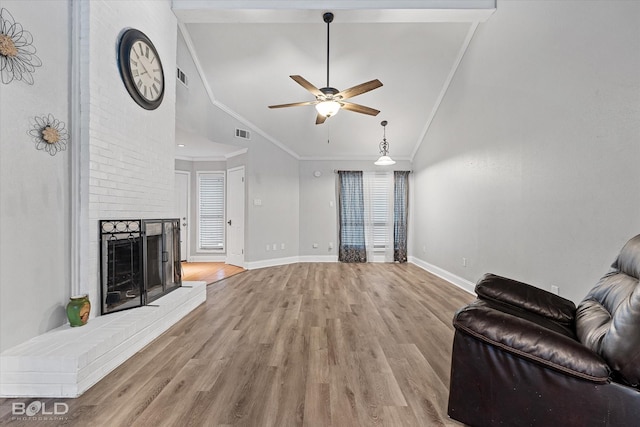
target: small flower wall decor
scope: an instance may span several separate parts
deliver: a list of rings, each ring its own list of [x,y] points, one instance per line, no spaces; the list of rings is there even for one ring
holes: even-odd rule
[[[39,67],[43,64],[36,54],[36,49],[33,45],[33,38],[30,32],[24,30],[21,24],[17,23],[7,9],[3,8],[0,11],[0,82],[7,84],[14,80],[21,80],[30,85],[34,83],[32,73],[34,73],[35,67]]]
[[[34,123],[28,133],[32,136],[37,150],[45,150],[53,157],[58,151],[66,151],[69,135],[64,123],[54,118],[51,113],[46,116],[36,117],[33,119]]]

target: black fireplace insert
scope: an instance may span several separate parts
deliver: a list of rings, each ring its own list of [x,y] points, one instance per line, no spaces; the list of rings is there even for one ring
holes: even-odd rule
[[[105,314],[146,305],[181,286],[180,228],[178,219],[136,219],[132,220],[100,220],[101,312]]]

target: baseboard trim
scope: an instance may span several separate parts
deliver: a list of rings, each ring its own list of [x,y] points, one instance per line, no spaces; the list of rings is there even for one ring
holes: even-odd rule
[[[295,256],[293,257],[275,258],[271,259],[255,261],[245,263],[245,268],[249,270],[270,267],[283,265],[292,264],[299,262],[299,257]]]
[[[469,293],[473,295],[476,295],[474,291],[475,284],[448,271],[413,256],[409,256],[407,261],[447,281]]]
[[[316,262],[321,263],[327,263],[338,262],[338,255],[304,255],[298,257],[298,262],[305,263],[312,263]]]

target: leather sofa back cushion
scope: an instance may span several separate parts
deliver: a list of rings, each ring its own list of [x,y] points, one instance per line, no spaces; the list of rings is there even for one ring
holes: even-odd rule
[[[620,377],[629,384],[636,387],[640,386],[640,288],[638,276],[640,276],[640,234],[626,244],[611,269],[599,282],[579,305],[576,314],[576,332],[579,340],[586,346],[599,354]]]

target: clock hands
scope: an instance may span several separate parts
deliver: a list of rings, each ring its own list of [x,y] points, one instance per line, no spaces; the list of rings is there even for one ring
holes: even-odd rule
[[[145,73],[150,74],[144,65],[142,59],[141,61],[141,57],[134,49],[133,51],[136,55],[137,59],[139,60],[138,62],[141,66],[143,69],[145,71],[139,74],[141,75]]]

